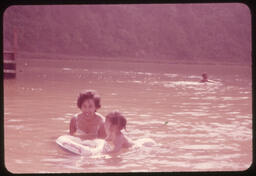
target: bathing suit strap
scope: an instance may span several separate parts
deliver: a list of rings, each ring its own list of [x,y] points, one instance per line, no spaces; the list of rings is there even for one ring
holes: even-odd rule
[[[78,118],[78,114],[75,119],[76,119],[75,124],[76,130],[78,133],[82,133],[86,134],[86,133],[78,128],[78,120],[77,122]]]
[[[76,130],[78,133],[85,134],[89,134],[83,131],[84,130],[79,129],[78,124],[78,120],[77,122],[78,116],[77,114],[75,117],[76,122],[75,123]],[[97,125],[97,131],[95,135],[97,135],[98,131],[99,131],[100,125]]]

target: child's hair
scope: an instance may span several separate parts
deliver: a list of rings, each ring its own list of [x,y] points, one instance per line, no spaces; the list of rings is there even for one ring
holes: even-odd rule
[[[99,109],[101,106],[100,101],[100,97],[97,93],[96,91],[92,90],[84,90],[82,91],[81,91],[79,95],[77,100],[77,104],[78,108],[82,109],[81,108],[81,107],[84,101],[89,99],[93,99],[95,104],[96,109]]]
[[[110,113],[106,116],[106,121],[111,121],[109,122],[113,125],[118,125],[118,126],[120,130],[125,129],[126,131],[126,122],[127,122],[125,117],[119,112],[118,111],[114,111]]]

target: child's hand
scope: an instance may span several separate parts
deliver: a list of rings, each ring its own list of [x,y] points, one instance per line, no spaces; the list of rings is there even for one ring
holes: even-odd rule
[[[108,142],[105,142],[103,149],[103,153],[107,153],[111,152],[112,148]]]

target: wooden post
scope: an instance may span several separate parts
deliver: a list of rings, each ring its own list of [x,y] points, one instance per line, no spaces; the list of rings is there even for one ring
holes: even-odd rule
[[[5,51],[4,54],[4,78],[16,78],[16,65],[14,52],[9,52]]]
[[[18,42],[17,44],[18,36],[18,35],[16,27],[14,27],[13,32],[13,52],[9,51],[4,51],[3,55],[4,57],[4,78],[16,78],[16,64],[15,57],[17,52]]]

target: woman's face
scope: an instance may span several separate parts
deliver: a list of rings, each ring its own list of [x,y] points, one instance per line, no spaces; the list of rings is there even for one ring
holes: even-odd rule
[[[95,103],[93,99],[88,99],[84,101],[81,106],[81,110],[84,115],[90,117],[94,115],[96,111],[96,108]]]

